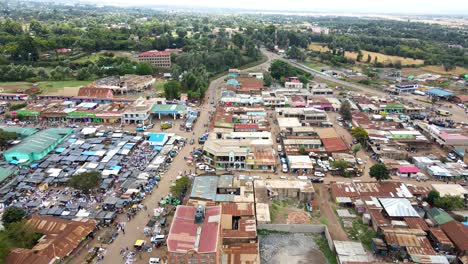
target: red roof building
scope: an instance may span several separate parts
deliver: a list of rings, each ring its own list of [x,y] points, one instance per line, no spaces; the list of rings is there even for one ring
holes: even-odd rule
[[[220,263],[220,250],[221,240],[220,238],[221,206],[195,207],[181,205],[177,207],[167,240],[168,258],[168,263]]]
[[[459,256],[466,255],[468,255],[468,227],[457,221],[451,221],[440,226],[441,228],[450,240],[452,241],[456,248]]]
[[[100,88],[89,86],[87,87],[82,87],[79,89],[78,96],[81,97],[97,98],[106,99],[112,99],[113,97],[113,93],[112,89],[108,88]]]
[[[333,138],[323,138],[321,139],[327,153],[340,152],[347,152],[349,149],[347,145],[341,138],[337,137]]]
[[[32,215],[27,224],[33,231],[44,235],[39,242],[32,249],[20,248],[13,249],[7,257],[5,263],[20,264],[24,263],[33,264],[45,264],[54,263],[58,260],[62,260],[73,253],[74,251],[89,234],[93,232],[96,226],[96,222],[93,220],[81,221],[74,221],[48,216]]]

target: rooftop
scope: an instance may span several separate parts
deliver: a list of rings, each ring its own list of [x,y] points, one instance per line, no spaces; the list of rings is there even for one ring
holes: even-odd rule
[[[468,227],[457,221],[452,221],[441,225],[441,228],[444,232],[449,238],[456,246],[459,250],[466,251],[468,250]]]
[[[390,217],[419,217],[419,215],[415,209],[411,205],[410,201],[404,198],[380,198],[379,200],[385,210]]]
[[[432,188],[436,191],[443,197],[448,195],[457,196],[463,197],[465,194],[468,194],[468,190],[459,184],[432,184]]]
[[[25,248],[14,249],[7,257],[6,263],[18,264],[23,263],[37,264],[50,263],[55,259],[55,256],[61,259],[69,255],[81,242],[85,237],[93,231],[97,224],[93,220],[81,221],[83,222],[69,220],[48,216],[31,215],[33,216],[26,222],[34,231],[45,235],[45,237],[31,249],[23,249]]]
[[[167,240],[167,247],[169,252],[180,253],[186,253],[192,250],[198,253],[213,253],[217,251],[220,228],[221,210],[221,206],[210,206],[205,208],[205,215],[203,223],[200,225],[195,224],[194,220],[197,208],[192,206],[179,205],[176,210]]]

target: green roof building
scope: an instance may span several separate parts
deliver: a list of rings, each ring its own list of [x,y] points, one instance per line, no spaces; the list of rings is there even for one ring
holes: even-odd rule
[[[0,183],[2,182],[14,173],[14,171],[9,168],[0,168]]]
[[[44,157],[74,131],[70,128],[48,128],[50,129],[43,130],[32,135],[23,140],[22,142],[4,152],[4,156],[5,160],[13,164],[27,164],[34,161],[42,159]]]
[[[428,218],[432,220],[436,225],[441,225],[454,220],[450,215],[443,210],[439,208],[433,207],[427,211]]]
[[[19,138],[22,139],[32,135],[38,131],[36,128],[23,127],[11,126],[0,126],[0,129],[6,132],[13,132],[17,133]]]

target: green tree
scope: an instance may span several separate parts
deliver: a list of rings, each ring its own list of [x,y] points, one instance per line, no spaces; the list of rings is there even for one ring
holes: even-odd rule
[[[271,75],[269,73],[265,73],[267,74],[264,74],[264,78],[263,80],[264,86],[270,87],[272,83],[273,80]]]
[[[360,127],[354,127],[351,131],[351,135],[359,142],[362,144],[363,144],[367,141],[368,137],[368,133],[367,132],[364,128]]]
[[[357,59],[356,59],[359,63],[363,58],[363,52],[362,54],[361,50],[359,50],[357,55]]]
[[[13,206],[9,206],[11,207],[6,208],[2,216],[2,222],[6,225],[4,226],[8,226],[11,224],[15,222],[21,221],[25,216],[26,215],[26,211],[23,209],[19,207]]]
[[[180,91],[181,85],[179,81],[171,80],[173,81],[169,81],[164,84],[164,93],[166,98],[169,99],[178,99],[180,96]]]
[[[346,173],[346,169],[348,168],[349,164],[347,161],[343,160],[335,160],[331,162],[331,164],[332,168],[337,169],[339,170],[340,175],[345,175]]]
[[[445,195],[446,196],[436,198],[434,202],[434,206],[439,207],[449,211],[451,211],[464,208],[465,204],[464,198],[459,196]]]
[[[135,71],[137,75],[152,75],[154,71],[152,66],[148,63],[138,63]]]
[[[39,46],[37,42],[31,36],[27,35],[25,35],[19,40],[18,45],[16,49],[13,54],[13,58],[14,60],[25,61],[37,61],[39,58]]]
[[[102,177],[100,172],[96,171],[91,171],[89,172],[85,172],[72,176],[70,180],[69,180],[67,184],[71,187],[81,191],[86,194],[88,194],[98,187],[102,181]]]
[[[172,193],[174,197],[181,197],[183,193],[184,195],[188,189],[190,185],[190,179],[186,176],[181,177],[181,178],[176,180],[175,184],[170,187],[171,193]]]
[[[302,155],[306,155],[307,153],[307,152],[304,146],[300,146],[299,151],[300,154]]]
[[[91,76],[91,75],[87,68],[80,68],[77,72],[77,74],[76,79],[79,80],[86,80],[90,78]]]
[[[353,145],[351,150],[352,150],[353,153],[356,158],[356,154],[362,149],[362,145],[359,143],[354,145]]]
[[[8,132],[1,129],[0,130],[0,150],[3,150],[7,148],[10,141],[17,139],[18,136],[16,132]]]
[[[434,205],[436,200],[441,197],[439,192],[435,190],[431,190],[428,194],[427,198],[427,202],[432,205]]]
[[[381,163],[376,163],[378,164],[373,165],[370,169],[369,175],[373,178],[380,182],[383,180],[389,179],[390,177],[389,171],[385,164]]]
[[[298,78],[301,83],[303,83],[304,87],[306,87],[306,86],[309,82],[309,77],[305,75],[299,75],[299,77]]]
[[[350,103],[348,100],[345,100],[341,105],[339,112],[343,119],[343,120],[350,121],[352,120],[351,104]]]
[[[366,63],[370,63],[372,59],[369,53],[367,57]]]
[[[270,67],[269,70],[271,74],[272,77],[277,80],[281,80],[280,79],[288,74],[288,64],[285,62],[281,60],[276,60],[272,62]]]

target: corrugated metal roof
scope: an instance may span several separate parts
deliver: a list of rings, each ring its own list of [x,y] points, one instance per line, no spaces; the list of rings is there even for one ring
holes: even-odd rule
[[[379,200],[387,214],[391,217],[420,217],[416,210],[412,207],[411,203],[407,199],[403,198],[380,198]]]

